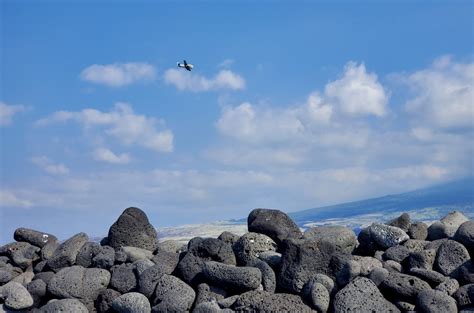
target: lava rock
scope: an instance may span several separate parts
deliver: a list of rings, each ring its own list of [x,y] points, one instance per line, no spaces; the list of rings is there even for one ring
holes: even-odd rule
[[[331,244],[335,245],[338,251],[342,253],[352,253],[357,245],[357,239],[355,233],[350,229],[346,227],[340,226],[321,226],[317,227],[312,227],[304,232],[303,238],[312,240],[317,241],[326,241]]]
[[[453,295],[453,296],[456,300],[459,306],[462,307],[474,305],[474,284],[469,284],[467,285],[461,286]]]
[[[250,212],[247,220],[248,226],[248,231],[267,235],[271,238],[279,245],[286,238],[301,238],[301,232],[296,224],[290,219],[288,215],[279,210],[265,209],[255,209]]]
[[[452,295],[458,290],[460,286],[458,281],[455,279],[451,278],[442,282],[438,285],[437,285],[435,289],[439,291],[443,292],[451,296]]]
[[[98,243],[92,242],[86,242],[77,254],[75,264],[86,268],[91,266],[92,264],[92,259],[98,254],[101,249],[101,247]]]
[[[26,242],[14,242],[4,246],[0,248],[0,255],[5,255],[9,257],[13,264],[23,269],[25,269],[32,266],[33,262],[39,259],[40,248],[32,245]]]
[[[436,250],[432,249],[428,249],[422,251],[410,253],[408,258],[407,259],[407,266],[409,269],[416,268],[428,269],[432,269],[436,255]]]
[[[311,306],[313,308],[319,312],[324,313],[328,310],[330,302],[330,294],[327,288],[323,285],[319,283],[313,283],[309,285],[307,289],[303,288],[303,292],[302,293],[304,298]]]
[[[135,292],[131,292],[122,295],[116,298],[112,301],[111,305],[114,310],[119,313],[147,313],[151,312],[151,308],[149,300],[143,294]]]
[[[53,300],[49,302],[39,310],[42,313],[53,313],[64,312],[85,313],[89,313],[89,311],[87,307],[80,301],[76,299],[65,299],[61,300]]]
[[[59,298],[76,298],[94,300],[98,297],[99,293],[106,288],[111,280],[111,276],[109,272],[102,269],[88,268],[84,268],[80,266],[74,266],[70,267],[64,268],[57,272],[48,284],[48,291],[53,295]]]
[[[385,299],[378,289],[376,285],[369,279],[361,277],[351,282],[337,293],[334,299],[333,308],[335,313],[344,312],[400,312],[400,310],[394,305]]]
[[[166,274],[170,274],[173,273],[177,266],[179,262],[179,254],[175,252],[171,252],[164,250],[158,250],[157,254],[151,259],[155,264],[159,264],[163,269]]]
[[[311,277],[309,281],[304,285],[302,290],[301,293],[303,295],[309,295],[311,291],[312,285],[317,283],[323,285],[328,291],[331,296],[335,294],[337,290],[337,286],[335,284],[333,279],[326,275],[317,273],[312,277]]]
[[[216,300],[213,299],[213,300],[205,302],[198,302],[195,306],[194,310],[191,312],[196,313],[219,313],[223,312],[217,303]]]
[[[390,272],[401,272],[402,270],[402,266],[401,264],[397,262],[392,260],[388,260],[383,263],[383,268],[387,269]]]
[[[427,240],[432,241],[442,239],[447,237],[446,231],[446,227],[443,223],[439,221],[435,221],[435,222],[431,224],[428,228],[427,233]]]
[[[271,267],[265,262],[261,260],[257,259],[247,262],[247,266],[258,268],[261,272],[262,276],[262,282],[263,290],[273,293],[275,292],[276,286],[276,277],[275,273]]]
[[[334,255],[331,261],[330,266],[333,270],[334,275],[336,279],[336,282],[338,286],[342,287],[346,285],[355,278],[360,275],[360,267],[361,269],[360,263],[344,255]]]
[[[143,260],[139,260],[132,263],[133,266],[137,277],[138,277],[147,269],[155,265],[151,260],[145,259]]]
[[[395,298],[399,298],[409,300],[415,300],[419,292],[426,289],[431,289],[428,283],[416,277],[409,275],[399,273],[391,272],[389,274],[380,286],[381,290],[388,296]]]
[[[451,312],[457,312],[457,308],[456,301],[451,297],[444,293],[440,291],[432,290],[422,290],[418,295],[416,302],[415,310],[418,312],[423,313]]]
[[[152,296],[157,284],[159,280],[165,273],[162,266],[158,265],[153,265],[145,270],[139,275],[138,284],[138,291],[144,295],[149,298]]]
[[[98,253],[93,257],[92,262],[92,266],[97,268],[108,269],[112,267],[114,265],[115,261],[115,255],[116,255],[115,251],[112,247],[108,246],[104,245],[106,246],[101,246],[101,247]]]
[[[34,273],[31,271],[27,271],[15,277],[11,280],[9,281],[17,282],[25,286],[30,282],[31,282],[34,276]]]
[[[182,312],[190,310],[196,296],[194,290],[188,285],[177,277],[165,274],[158,280],[158,281],[153,298],[153,305],[152,312]]]
[[[156,230],[150,223],[145,213],[141,210],[135,207],[131,207],[124,210],[124,211],[113,225],[110,227],[108,235],[108,244],[114,248],[128,246],[146,249],[152,251],[154,251],[157,247],[158,240]]]
[[[374,268],[370,273],[368,276],[369,279],[372,280],[377,287],[381,285],[381,284],[388,276],[389,272],[387,269],[381,268]]]
[[[411,224],[408,230],[407,234],[408,234],[410,238],[417,240],[424,240],[427,238],[428,234],[428,225],[422,222],[416,222]]]
[[[33,306],[38,308],[42,300],[45,296],[47,291],[47,284],[42,280],[40,278],[29,283],[26,287],[28,291],[32,297],[34,302]]]
[[[263,252],[270,251],[276,251],[277,245],[271,238],[263,234],[249,232],[240,237],[237,241],[233,246],[233,250],[235,254],[237,260],[237,264],[242,265],[246,265],[250,261],[258,258],[258,255]]]
[[[386,250],[383,256],[385,260],[392,260],[401,263],[408,257],[410,253],[409,249],[404,246],[400,245],[399,245],[388,248],[387,250]]]
[[[149,260],[153,257],[153,253],[149,250],[135,247],[127,246],[123,246],[125,247],[121,247],[121,249],[127,256],[127,258],[126,262],[130,262],[131,263],[139,260],[143,260],[147,259]]]
[[[429,283],[432,287],[435,287],[441,283],[447,280],[448,278],[441,274],[435,271],[431,270],[415,268],[414,268],[410,270],[410,274],[418,277]]]
[[[186,245],[179,241],[175,240],[164,240],[166,241],[159,242],[157,248],[156,252],[164,251],[172,253],[179,253],[187,251],[187,245]]]
[[[246,291],[256,289],[258,288],[262,281],[262,273],[258,268],[252,267],[237,267],[232,265],[228,265],[212,261],[204,263],[204,275],[210,282],[226,290],[235,291]]]
[[[378,249],[377,245],[372,238],[370,231],[370,227],[366,227],[366,228],[361,229],[361,231],[359,232],[357,240],[358,240],[359,244],[356,249],[355,253],[358,255],[363,256],[374,256],[374,254],[377,250]]]
[[[50,240],[46,245],[42,247],[41,252],[41,259],[44,260],[49,260],[53,255],[56,250],[59,246],[59,242],[56,240]]]
[[[98,312],[101,313],[110,313],[113,311],[112,306],[112,302],[118,297],[122,295],[117,291],[112,289],[107,289],[100,292],[96,301],[95,302],[95,308],[96,306]]]
[[[230,308],[238,312],[284,312],[289,310],[293,312],[312,312],[311,308],[305,304],[299,296],[291,294],[279,293],[273,294],[265,291],[255,290],[241,294]]]
[[[425,250],[426,246],[431,242],[424,240],[408,239],[410,240],[405,241],[402,245],[407,248],[410,252],[419,252]]]
[[[30,243],[30,244],[40,248],[44,247],[48,242],[53,241],[57,241],[57,238],[53,235],[46,233],[26,228],[19,228],[15,230],[14,235],[14,239],[19,242],[26,242]]]
[[[387,225],[397,227],[401,229],[405,232],[409,232],[408,231],[411,225],[411,220],[409,214],[405,213],[403,213],[403,214],[396,218],[386,223]]]
[[[474,256],[474,221],[468,221],[461,224],[454,236],[454,239],[462,244],[470,251],[471,251],[471,258],[473,258]]]
[[[33,280],[41,279],[42,280],[47,284],[48,284],[50,280],[54,277],[55,273],[51,271],[45,271],[47,272],[42,272],[35,274]]]
[[[445,229],[444,229],[446,237],[453,237],[458,229],[461,225],[469,220],[464,214],[458,211],[454,211],[452,212],[451,212],[443,218],[441,219],[441,223],[445,224]]]
[[[258,258],[263,261],[270,265],[275,271],[280,268],[281,262],[281,257],[282,257],[281,253],[280,253],[273,251],[267,251],[259,254]]]
[[[402,229],[392,226],[385,225],[376,223],[374,223],[370,226],[369,226],[371,238],[382,248],[387,249],[391,247],[399,244],[409,239],[409,237]]]
[[[130,292],[135,290],[137,286],[137,279],[134,268],[134,265],[129,263],[123,263],[125,264],[116,265],[111,268],[111,273],[112,273],[110,281],[111,286],[122,294]]]
[[[447,276],[451,275],[455,270],[463,264],[470,259],[469,253],[465,247],[461,244],[453,240],[448,240],[441,245],[438,250],[436,256],[434,264],[434,268],[439,272]]]
[[[0,287],[0,299],[2,299],[7,309],[15,310],[19,310],[26,309],[32,306],[34,302],[33,298],[25,287],[19,283],[15,282],[10,282]]]
[[[223,300],[227,295],[227,292],[221,288],[203,283],[198,285],[197,289],[197,293],[195,303],[194,305],[196,306],[201,303],[206,303],[206,302]]]
[[[218,239],[223,241],[229,244],[233,245],[233,244],[241,237],[237,235],[227,231],[223,231],[219,236]]]
[[[57,271],[62,268],[74,265],[78,254],[82,247],[88,240],[88,236],[84,233],[78,233],[64,242],[59,245],[51,257],[48,261],[48,265],[52,270]]]
[[[374,268],[382,268],[383,266],[382,262],[372,257],[368,257],[354,256],[354,259],[359,262],[360,266],[360,274],[367,277]]]

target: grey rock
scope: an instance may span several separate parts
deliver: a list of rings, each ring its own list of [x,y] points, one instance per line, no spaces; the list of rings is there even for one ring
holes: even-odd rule
[[[147,313],[151,312],[151,308],[149,300],[143,294],[135,292],[131,292],[122,295],[114,299],[111,304],[112,308],[119,313]]]
[[[369,279],[361,277],[350,283],[336,294],[334,299],[333,308],[335,313],[344,312],[400,312],[400,310],[394,305],[385,299],[380,292],[375,284]]]
[[[442,282],[438,285],[437,285],[435,289],[439,291],[443,292],[451,296],[452,295],[458,290],[460,286],[458,281],[455,279],[451,278]]]
[[[397,227],[401,229],[405,232],[408,232],[409,228],[411,225],[411,220],[409,215],[410,214],[404,213],[398,217],[393,219],[386,223],[387,225]]]
[[[224,231],[219,235],[218,239],[223,241],[229,244],[233,245],[233,244],[241,237],[233,233],[226,231]]]
[[[312,285],[316,283],[323,285],[328,291],[331,296],[332,296],[336,293],[337,289],[337,287],[333,279],[326,275],[317,273],[303,286],[302,292],[301,290],[302,295],[308,295],[311,291]]]
[[[40,248],[32,245],[26,242],[14,242],[1,247],[2,251],[0,255],[7,255],[13,263],[15,265],[23,269],[32,266],[32,263],[40,258],[39,256]]]
[[[213,300],[205,302],[199,302],[199,304],[197,304],[192,312],[195,313],[221,313],[222,311],[218,304],[217,304],[216,300],[213,299]]]
[[[280,253],[273,251],[268,251],[260,253],[259,254],[258,258],[263,261],[270,265],[274,270],[279,269],[281,264],[281,257],[282,257],[281,253]]]
[[[314,283],[309,285],[306,293],[304,287],[303,292],[304,297],[311,307],[319,312],[324,313],[328,311],[330,300],[330,294],[327,288],[323,285],[319,283]]]
[[[402,266],[401,264],[397,262],[392,260],[388,260],[388,261],[383,262],[383,268],[387,269],[390,272],[402,272]]]
[[[21,284],[26,287],[27,284],[33,280],[35,274],[34,273],[30,271],[27,271],[15,277],[11,280],[9,281],[17,282]]]
[[[107,289],[100,292],[97,299],[95,303],[96,308],[99,313],[108,313],[113,311],[112,307],[112,303],[114,299],[122,295],[118,291],[111,289]]]
[[[92,264],[92,259],[98,254],[101,249],[101,248],[100,244],[93,242],[86,242],[79,251],[76,257],[76,259],[75,264],[86,268],[91,266]]]
[[[457,312],[457,307],[456,302],[453,298],[442,292],[434,290],[422,290],[418,295],[416,302],[416,310],[421,313],[426,313],[449,312]]]
[[[402,229],[392,226],[385,225],[376,223],[374,223],[369,227],[370,231],[370,235],[372,239],[376,242],[376,244],[382,248],[387,249],[391,247],[399,244],[409,239],[409,237]]]
[[[424,240],[427,238],[428,234],[428,225],[422,222],[416,222],[411,224],[409,228],[407,233],[410,237],[411,238],[417,240]]]
[[[366,257],[354,256],[355,260],[359,261],[360,267],[360,274],[364,276],[368,276],[373,269],[376,268],[382,268],[383,266],[382,262],[372,257]]]
[[[325,241],[336,246],[338,251],[342,253],[352,253],[357,245],[357,239],[355,234],[352,229],[346,227],[340,226],[320,226],[318,227],[312,227],[305,231],[303,238],[312,240],[317,241]]]
[[[431,289],[428,283],[416,277],[409,275],[394,272],[390,272],[386,278],[380,286],[381,290],[388,296],[399,299],[415,300],[419,292],[426,289]]]
[[[461,224],[454,236],[454,239],[464,245],[471,253],[471,260],[474,256],[474,221],[468,221]]]
[[[457,302],[460,307],[470,306],[474,305],[474,284],[470,284],[462,286],[461,286],[453,295]]]
[[[127,260],[127,254],[120,248],[118,248],[115,252],[114,259],[115,257],[115,264],[122,264],[126,262]]]
[[[47,284],[48,284],[50,280],[54,277],[55,273],[51,271],[45,271],[47,272],[42,272],[35,274],[33,280],[41,279],[42,280]]]
[[[179,253],[187,251],[187,246],[183,244],[183,243],[176,240],[168,240],[160,242],[159,241],[157,248],[157,252],[164,251],[172,253]]]
[[[154,295],[152,312],[182,312],[190,310],[196,296],[194,290],[184,282],[178,278],[170,275],[164,274],[158,281]]]
[[[56,240],[50,240],[46,245],[42,247],[41,252],[41,259],[44,260],[49,260],[53,255],[55,251],[58,247],[59,246],[59,242]]]
[[[195,303],[195,307],[197,304],[204,303],[212,301],[217,301],[222,300],[227,296],[227,292],[221,288],[203,283],[198,285],[197,289],[197,293]]]
[[[149,298],[152,296],[158,282],[161,277],[165,274],[161,265],[155,265],[148,268],[140,274],[138,281],[138,291],[144,295]]]
[[[453,274],[452,276],[457,279],[460,283],[462,285],[474,283],[474,260],[470,259],[472,260],[466,262],[459,267]]]
[[[346,285],[355,278],[360,275],[361,266],[359,262],[354,260],[347,260],[343,265],[341,269],[335,274],[337,284],[341,287]]]
[[[155,265],[151,260],[145,259],[144,260],[140,260],[133,262],[134,269],[137,277],[138,277],[147,269]]]
[[[436,256],[434,264],[434,268],[438,271],[444,275],[448,276],[452,274],[455,270],[471,258],[467,249],[463,245],[453,240],[448,240],[441,245],[438,250]]]
[[[269,292],[274,293],[276,288],[276,276],[274,270],[267,263],[263,261],[258,259],[255,259],[247,263],[247,266],[258,268],[261,272],[262,276],[262,285],[264,290]]]
[[[442,239],[447,237],[446,225],[440,221],[436,221],[429,226],[427,232],[428,232],[427,239],[427,240],[432,241]]]
[[[124,246],[120,248],[127,256],[127,261],[125,262],[129,262],[131,263],[140,260],[148,259],[152,259],[153,255],[152,251],[145,249],[136,247],[128,246]]]
[[[33,269],[34,273],[38,273],[41,272],[46,271],[48,270],[47,265],[47,260],[42,260],[34,265]]]
[[[133,264],[127,263],[123,263],[125,264],[116,265],[111,268],[111,273],[112,273],[110,281],[111,288],[112,287],[118,291],[123,294],[135,290],[137,286],[137,279],[134,268]]]
[[[247,220],[249,232],[261,233],[266,235],[273,239],[278,245],[286,238],[301,238],[301,232],[296,224],[290,219],[288,215],[279,210],[265,209],[255,209],[250,212]]]
[[[262,273],[258,268],[250,267],[238,267],[231,265],[224,264],[212,261],[204,263],[204,269],[203,273],[208,280],[215,285],[227,290],[236,291],[244,291],[256,289],[258,288],[262,281]]]
[[[28,291],[33,299],[34,303],[33,304],[34,307],[39,307],[40,304],[42,300],[45,296],[47,291],[47,284],[42,280],[40,278],[29,283],[26,287]]]
[[[115,260],[115,255],[116,255],[115,251],[112,247],[108,246],[101,246],[101,247],[98,253],[93,257],[92,262],[92,266],[98,268],[107,269],[111,268],[114,264]]]
[[[410,270],[410,274],[422,279],[427,282],[433,287],[435,287],[448,279],[447,277],[435,271],[431,270],[415,268],[414,268]]]
[[[46,233],[26,228],[19,228],[15,230],[14,235],[14,239],[17,241],[22,242],[27,242],[37,247],[41,248],[45,246],[48,242],[53,241],[57,241],[57,238],[53,235]]]
[[[410,250],[404,246],[400,245],[399,245],[388,248],[387,250],[386,250],[383,256],[385,260],[392,260],[401,263],[409,256],[410,252]]]
[[[224,309],[229,308],[233,305],[240,296],[241,295],[234,295],[229,297],[228,297],[221,300],[218,300],[218,304],[220,308]]]
[[[251,232],[243,235],[237,241],[233,246],[233,250],[235,254],[237,260],[237,264],[242,265],[246,265],[250,261],[258,258],[259,254],[263,252],[270,251],[276,251],[277,245],[271,238],[263,234],[255,233]]]
[[[424,250],[426,246],[431,242],[424,240],[408,239],[410,240],[405,241],[402,245],[407,248],[410,252],[419,252]]]
[[[407,266],[409,269],[414,268],[432,269],[434,262],[436,254],[436,250],[432,249],[427,249],[429,250],[425,250],[417,252],[412,252],[407,259]]]
[[[446,237],[453,237],[460,226],[465,222],[469,221],[469,219],[462,213],[458,211],[453,211],[441,219],[441,223],[445,224],[445,229]]]
[[[375,252],[373,257],[382,262],[385,261],[383,257],[384,251],[381,251],[379,250]]]
[[[52,278],[48,284],[48,291],[53,295],[59,298],[75,298],[95,300],[101,291],[107,287],[111,279],[111,275],[107,270],[91,268],[84,268],[80,266],[73,266],[71,267],[63,268]]]
[[[47,304],[40,309],[40,313],[53,313],[64,312],[85,313],[89,313],[89,311],[85,305],[80,301],[76,299],[65,299],[61,300],[57,300],[48,302]]]
[[[449,240],[448,238],[441,238],[443,239],[439,239],[432,241],[431,241],[426,245],[425,250],[435,250],[437,252],[438,250],[441,245]]]
[[[19,283],[15,282],[10,282],[0,287],[0,299],[2,299],[7,309],[20,310],[28,308],[32,306],[34,302],[33,298],[25,287]]]
[[[159,264],[163,269],[166,274],[172,274],[175,270],[179,262],[179,253],[166,251],[167,250],[158,250],[157,254],[153,256],[152,260],[155,264]]]
[[[378,248],[377,244],[376,244],[372,238],[370,231],[370,227],[365,227],[367,228],[364,228],[359,232],[357,240],[358,240],[359,244],[356,249],[355,253],[358,255],[363,256],[374,256],[374,255]]]
[[[415,310],[415,304],[412,304],[412,303],[400,300],[396,300],[392,302],[403,312],[410,312]]]
[[[279,293],[273,294],[265,291],[256,290],[242,293],[234,303],[231,308],[236,311],[241,312],[284,312],[288,311],[297,312],[312,312],[311,308],[305,304],[299,296],[291,294]]]
[[[158,240],[156,230],[150,223],[145,213],[137,208],[131,207],[124,210],[124,211],[113,225],[110,227],[108,235],[108,244],[114,248],[128,246],[146,249],[152,251],[154,251],[157,247]]]
[[[55,271],[57,271],[62,268],[74,265],[76,260],[77,255],[81,249],[84,244],[88,241],[88,236],[84,233],[78,233],[64,242],[59,245],[51,257],[48,261],[48,266]]]

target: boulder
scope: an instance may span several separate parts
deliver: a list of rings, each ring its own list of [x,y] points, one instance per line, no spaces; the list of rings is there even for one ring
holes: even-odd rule
[[[154,251],[157,247],[158,240],[156,230],[150,223],[145,213],[141,210],[135,207],[131,207],[124,210],[124,211],[113,225],[110,227],[107,239],[109,245],[116,248],[128,246],[146,249],[152,251]]]
[[[32,271],[27,271],[15,277],[11,280],[9,281],[17,282],[25,286],[30,282],[32,281],[35,275]]]
[[[44,260],[48,260],[51,258],[58,247],[59,246],[59,242],[55,240],[50,240],[46,245],[42,247],[40,254],[41,254],[41,259]]]
[[[197,289],[197,293],[195,302],[195,306],[201,303],[206,303],[206,302],[223,300],[227,295],[227,292],[221,288],[211,285],[204,283],[198,285]]]
[[[406,260],[407,267],[410,269],[415,268],[432,269],[436,255],[436,250],[432,249],[426,249],[428,250],[423,250],[418,252],[414,252],[410,253],[408,258]]]
[[[388,277],[389,272],[387,269],[381,268],[374,268],[370,273],[368,276],[369,279],[372,280],[377,287],[381,285],[384,280]]]
[[[153,258],[153,254],[152,251],[146,249],[130,246],[124,246],[120,249],[127,255],[127,259],[126,262],[128,262],[132,263],[139,260],[143,260],[147,259],[149,260]]]
[[[39,307],[40,304],[45,296],[47,292],[47,284],[42,280],[40,278],[29,283],[26,287],[28,291],[33,299],[34,304],[32,305],[35,307]]]
[[[95,302],[95,306],[97,310],[98,313],[108,313],[112,312],[112,303],[114,299],[122,295],[117,291],[112,289],[107,289],[100,292],[96,301]]]
[[[101,248],[100,244],[93,242],[86,242],[79,251],[76,257],[76,259],[75,264],[86,268],[91,266],[92,264],[92,259],[100,252]]]
[[[26,228],[19,228],[15,230],[14,235],[14,239],[19,242],[26,242],[30,243],[30,244],[40,248],[44,247],[48,242],[53,241],[57,241],[57,238],[53,235],[46,233]]]
[[[116,290],[123,294],[135,290],[137,286],[137,279],[134,268],[134,265],[129,263],[123,263],[125,264],[116,265],[111,268],[111,273],[112,273],[110,281],[110,286]]]
[[[434,269],[446,276],[450,275],[462,265],[471,258],[470,257],[469,253],[465,247],[461,244],[453,240],[448,240],[441,245],[438,250],[436,256],[434,264]]]
[[[387,260],[392,260],[401,263],[408,257],[410,253],[409,249],[402,245],[398,245],[391,247],[386,250],[383,256],[383,258]]]
[[[437,290],[446,293],[446,294],[451,296],[452,295],[458,290],[460,286],[458,281],[455,279],[451,278],[442,282],[436,286],[435,290]]]
[[[290,219],[288,215],[279,210],[265,209],[253,209],[248,216],[248,231],[267,235],[271,238],[279,245],[286,238],[301,238],[301,232],[296,224]]]
[[[223,241],[231,245],[232,245],[241,237],[237,235],[227,231],[224,231],[219,235],[218,239]]]
[[[474,284],[470,284],[462,286],[453,294],[453,296],[456,300],[459,306],[462,307],[470,306],[474,305]]]
[[[303,287],[301,293],[304,297],[304,295],[308,296],[309,295],[311,291],[312,285],[317,283],[323,285],[328,291],[331,296],[335,294],[337,290],[337,286],[335,285],[334,280],[329,277],[329,276],[322,274],[315,274],[314,276],[310,278],[310,279]]]
[[[359,244],[356,249],[355,253],[358,255],[363,256],[374,256],[374,253],[377,251],[378,247],[377,245],[372,238],[370,231],[370,227],[366,227],[366,228],[361,229],[361,231],[359,232],[357,240],[358,240]]]
[[[397,262],[392,260],[388,260],[388,261],[383,262],[383,268],[387,269],[390,272],[402,272],[402,266],[401,264]]]
[[[335,313],[346,312],[400,312],[400,310],[394,305],[385,299],[378,289],[376,285],[369,279],[361,277],[351,282],[337,293],[334,298],[333,309]]]
[[[346,227],[340,226],[320,226],[318,227],[312,227],[304,232],[303,238],[315,241],[326,241],[331,244],[335,245],[338,251],[342,253],[352,253],[357,245],[357,239],[355,234],[352,229]]]
[[[410,300],[414,301],[420,291],[427,289],[431,289],[428,283],[416,277],[410,275],[399,273],[394,272],[390,272],[380,286],[381,289],[384,294],[391,298]]]
[[[115,250],[111,247],[106,245],[101,247],[99,251],[92,259],[92,266],[98,268],[106,269],[110,269],[113,266],[115,262],[115,254],[116,256]]]
[[[305,304],[299,296],[291,294],[279,293],[273,294],[265,291],[253,290],[242,294],[238,297],[231,307],[234,311],[241,312],[286,312],[288,311],[305,313],[306,312],[312,312],[311,308]]]
[[[195,299],[195,292],[191,287],[177,277],[165,274],[158,280],[155,292],[153,296],[153,305],[152,312],[180,312],[189,311]]]
[[[85,313],[89,313],[88,308],[80,301],[76,299],[64,299],[62,300],[52,300],[40,309],[40,313],[53,313],[64,312]]]
[[[410,274],[422,279],[427,282],[433,287],[435,287],[441,283],[447,280],[448,278],[440,273],[437,272],[432,270],[414,268],[410,270]]]
[[[407,248],[410,252],[419,252],[424,250],[425,248],[430,242],[425,240],[410,239],[406,241],[402,244],[402,245]]]
[[[151,313],[151,308],[150,303],[147,297],[140,293],[134,292],[130,292],[117,297],[112,301],[111,305],[114,310],[119,313]]]
[[[427,240],[432,241],[442,239],[447,237],[446,230],[446,225],[439,221],[436,221],[430,225],[427,230]]]
[[[398,217],[393,219],[386,223],[387,225],[397,227],[401,229],[405,232],[409,232],[408,231],[411,225],[411,220],[409,214],[405,213],[404,213]]]
[[[166,251],[167,250],[158,250],[158,252],[154,255],[152,259],[151,258],[152,262],[161,266],[166,274],[170,274],[173,273],[177,266],[179,262],[179,253]]]
[[[231,265],[224,264],[212,261],[204,263],[204,274],[209,282],[226,290],[239,292],[257,289],[262,282],[262,274],[260,270],[254,267],[238,267]]]
[[[147,297],[150,298],[155,290],[157,284],[159,280],[165,273],[162,266],[158,265],[155,265],[148,268],[140,274],[138,281],[138,291],[143,294]]]
[[[255,259],[247,263],[247,266],[258,268],[261,272],[262,276],[262,282],[263,290],[273,293],[275,292],[276,286],[276,276],[274,270],[265,262],[259,259]]]
[[[454,239],[464,245],[471,253],[471,260],[474,256],[474,221],[467,221],[460,225],[454,236]]]
[[[25,269],[32,266],[33,262],[39,259],[40,248],[32,245],[26,242],[14,242],[1,247],[0,248],[0,255],[5,255],[9,257],[13,264],[23,269]]]
[[[272,251],[276,251],[277,245],[271,238],[263,234],[249,232],[240,237],[237,241],[233,246],[233,250],[235,254],[237,260],[237,264],[242,265],[246,265],[250,261],[258,258],[259,254],[263,252]]]
[[[411,224],[408,230],[407,234],[408,234],[410,238],[417,240],[424,240],[427,238],[428,234],[428,225],[422,222],[416,222]]]
[[[42,272],[35,274],[33,280],[41,279],[42,280],[47,284],[48,284],[50,280],[54,277],[55,273],[51,271],[45,271],[47,272]]]
[[[7,309],[15,310],[19,310],[26,309],[32,306],[34,302],[33,298],[25,287],[19,283],[15,282],[10,282],[0,287],[0,299],[2,299]]]
[[[380,248],[387,249],[391,247],[399,244],[409,239],[409,236],[401,229],[397,227],[375,223],[373,223],[369,228],[371,237],[376,243]]]
[[[382,268],[383,266],[382,262],[376,259],[376,258],[365,256],[367,257],[358,256],[354,256],[354,259],[359,262],[360,266],[360,274],[364,276],[368,276],[373,269],[376,268]]]
[[[441,223],[445,224],[445,229],[444,229],[446,237],[450,238],[454,236],[456,232],[461,225],[469,220],[464,214],[458,211],[453,211],[441,219]]]
[[[95,300],[101,291],[106,289],[111,279],[111,275],[107,270],[91,268],[84,268],[80,266],[73,266],[71,267],[63,268],[52,277],[48,284],[48,291],[53,295],[59,298],[77,298],[89,300]]]
[[[159,242],[157,248],[156,252],[165,251],[171,253],[179,253],[187,251],[187,245],[182,243],[182,242],[175,240],[164,240],[166,241]]]
[[[302,294],[307,303],[309,303],[312,308],[322,313],[326,313],[328,310],[330,302],[330,294],[328,290],[325,286],[320,283],[311,283],[307,288],[303,288]]]
[[[137,277],[138,277],[147,269],[155,265],[152,261],[147,259],[142,259],[144,260],[139,260],[132,263],[133,266]]]
[[[88,240],[88,236],[84,233],[78,233],[64,242],[59,245],[56,249],[51,257],[48,261],[48,266],[56,272],[62,268],[71,266],[75,264],[77,256],[82,247]]]
[[[423,290],[419,292],[416,302],[416,305],[415,309],[417,312],[424,313],[451,312],[457,312],[457,308],[456,301],[451,297],[444,293],[440,291],[432,290]]]

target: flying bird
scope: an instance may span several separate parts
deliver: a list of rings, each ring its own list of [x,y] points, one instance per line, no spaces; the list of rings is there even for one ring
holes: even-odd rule
[[[188,61],[184,60],[183,59],[183,63],[179,63],[178,61],[177,66],[181,68],[185,68],[186,70],[191,71],[193,69],[193,65],[186,62]]]

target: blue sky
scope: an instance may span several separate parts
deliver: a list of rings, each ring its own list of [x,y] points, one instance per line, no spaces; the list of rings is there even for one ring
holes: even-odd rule
[[[1,143],[0,241],[8,241],[14,229],[23,225],[51,232],[63,238],[80,231],[102,236],[124,208],[135,205],[145,210],[156,227],[243,217],[254,207],[269,207],[292,211],[409,190],[472,175],[474,110],[473,1],[331,2],[194,2],[159,2],[23,1],[1,1],[1,39],[0,121]],[[185,58],[196,66],[191,73],[176,68],[176,62]]]

